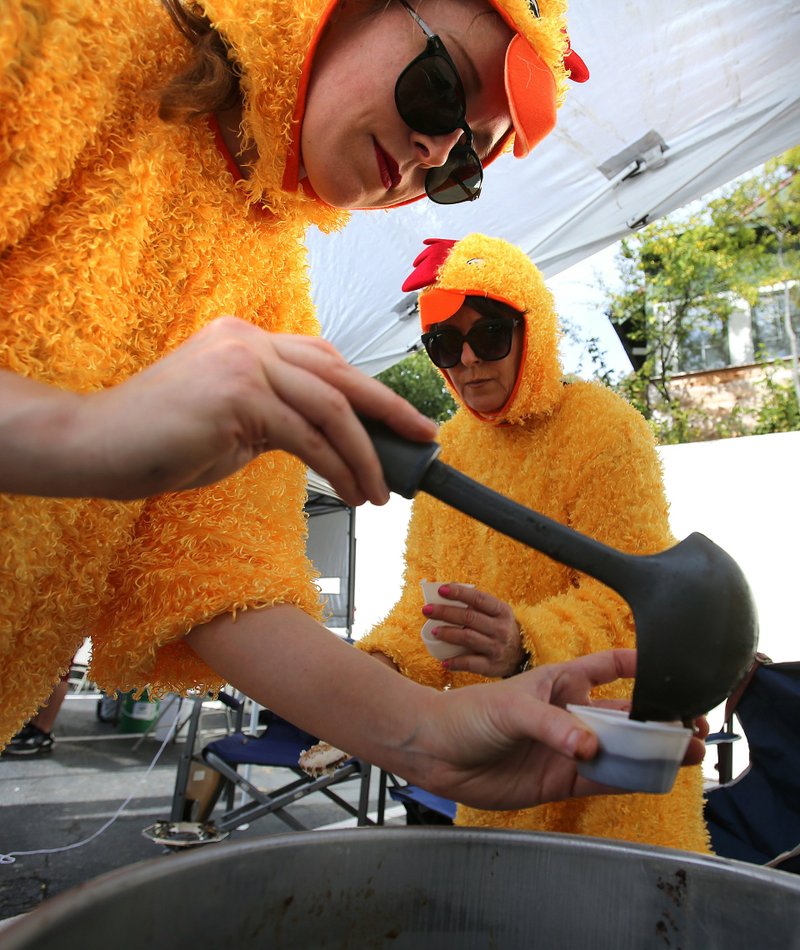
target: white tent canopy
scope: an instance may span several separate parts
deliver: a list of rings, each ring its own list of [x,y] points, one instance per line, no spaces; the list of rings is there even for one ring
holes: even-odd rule
[[[548,278],[653,220],[692,201],[773,156],[800,143],[800,4],[795,0],[644,0],[640,2],[571,0],[569,21],[571,41],[592,72],[586,85],[571,85],[556,131],[524,162],[505,155],[488,169],[479,201],[447,208],[425,201],[391,212],[357,212],[345,230],[335,235],[309,234],[312,285],[324,335],[353,363],[372,375],[401,359],[419,339],[417,322],[408,316],[416,296],[401,294],[400,286],[425,236],[459,238],[475,230],[503,237],[523,247]]]

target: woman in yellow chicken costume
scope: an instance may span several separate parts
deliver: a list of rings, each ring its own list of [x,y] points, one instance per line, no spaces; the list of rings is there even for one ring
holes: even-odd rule
[[[644,419],[623,399],[595,382],[564,381],[558,357],[558,329],[553,300],[537,268],[520,250],[499,239],[472,234],[457,242],[429,240],[403,290],[423,289],[419,301],[424,343],[461,408],[440,430],[441,460],[486,486],[606,544],[640,556],[673,546],[655,441]],[[623,599],[602,584],[488,528],[423,493],[415,499],[408,531],[403,595],[390,613],[358,645],[388,661],[408,677],[439,689],[464,686],[482,679],[475,670],[508,677],[524,667],[561,661],[611,647],[635,647],[633,619]],[[599,796],[543,805],[528,810],[489,812],[459,806],[457,824],[586,834],[705,852],[709,844],[702,816],[702,779],[699,767],[682,770],[671,793],[664,795]],[[467,646],[467,654],[440,662],[428,653],[419,632],[426,615],[441,620],[441,640]],[[424,606],[420,580],[445,582],[449,598],[466,603],[468,608]],[[608,699],[628,697],[624,683],[597,692]]]
[[[168,122],[159,119],[159,91],[188,65],[190,47],[162,6],[152,0],[57,0],[35,3],[13,0],[0,13],[1,148],[0,225],[2,229],[0,366],[67,390],[90,392],[115,386],[145,368],[222,314],[233,314],[278,333],[317,334],[300,241],[309,222],[334,227],[342,214],[295,189],[281,187],[278,166],[285,162],[289,136],[276,135],[280,112],[291,114],[293,103],[277,98],[263,128],[272,126],[273,146],[250,189],[236,183],[208,121]],[[292,603],[317,616],[318,596],[304,551],[304,468],[297,458],[271,451],[228,479],[205,489],[130,502],[0,495],[4,558],[0,599],[2,692],[0,746],[47,695],[85,634],[93,637],[93,677],[107,689],[218,687],[221,681],[182,641],[192,627],[226,611],[276,602]],[[315,25],[311,3],[293,42],[273,27],[250,67],[257,81],[274,85],[276,72],[298,70]],[[223,24],[247,4],[207,5]]]
[[[478,195],[481,167],[510,143],[522,157],[552,128],[568,72],[563,0],[424,0],[426,22],[403,0],[204,0],[187,8],[168,0],[3,0],[0,11],[0,464],[0,746],[38,708],[86,635],[92,636],[92,678],[105,689],[212,690],[227,681],[302,726],[410,777],[432,769],[452,795],[466,782],[471,800],[486,806],[541,800],[545,775],[550,796],[585,791],[568,756],[593,754],[595,739],[560,708],[594,680],[611,681],[630,667],[627,657],[608,655],[577,665],[571,697],[548,672],[518,687],[487,687],[454,702],[390,673],[377,698],[367,689],[373,662],[318,627],[319,593],[304,550],[305,462],[329,477],[352,502],[387,498],[378,460],[353,409],[376,415],[410,438],[431,439],[436,429],[395,395],[351,368],[316,335],[302,238],[310,223],[329,230],[343,222],[347,207],[391,207],[427,194],[450,201]],[[467,729],[470,753],[460,756],[447,737]],[[443,92],[426,81],[431,71],[448,76]],[[497,741],[511,721],[516,742]]]

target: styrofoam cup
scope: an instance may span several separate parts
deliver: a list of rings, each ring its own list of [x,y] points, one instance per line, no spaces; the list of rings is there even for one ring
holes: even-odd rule
[[[449,643],[438,639],[432,635],[431,630],[438,626],[442,625],[442,621],[431,619],[426,621],[421,630],[421,635],[423,642],[429,653],[437,659],[442,660],[448,659],[469,652],[467,648],[461,645]]]
[[[439,594],[438,590],[444,582],[431,582],[423,579],[420,583],[423,591],[424,601],[425,604],[432,604],[456,606],[467,606],[463,602],[443,597]],[[475,587],[471,584],[463,584],[460,586],[469,587]]]
[[[432,635],[431,631],[438,626],[447,624],[442,620],[429,619],[423,625],[421,631],[421,637],[429,653],[437,659],[444,660],[470,652],[467,647],[442,641]],[[443,597],[438,593],[438,589],[444,582],[430,582],[422,579],[421,584],[425,604],[434,604],[456,606],[467,606],[463,602]],[[470,584],[465,584],[466,587],[474,587]]]
[[[568,705],[566,709],[596,733],[600,749],[593,760],[577,762],[577,771],[584,777],[603,784],[629,790],[650,793],[666,793],[671,789],[692,735],[691,731],[679,723],[631,720],[625,711],[594,706]]]

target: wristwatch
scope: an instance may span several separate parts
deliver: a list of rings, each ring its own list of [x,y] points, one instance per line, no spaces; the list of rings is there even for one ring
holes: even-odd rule
[[[509,674],[501,678],[506,679],[524,672],[530,669],[532,665],[532,658],[530,653],[526,651],[523,646],[523,657],[518,666]]]

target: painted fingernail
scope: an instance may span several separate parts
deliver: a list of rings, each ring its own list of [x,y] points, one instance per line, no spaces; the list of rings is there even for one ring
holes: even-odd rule
[[[433,605],[426,605],[422,609],[422,613],[427,616],[430,616],[433,612]]]
[[[443,596],[449,596],[450,592],[450,586],[445,584],[439,587],[438,592]]]
[[[431,633],[433,636],[438,638],[440,631],[440,627],[436,627],[431,630]]]
[[[448,660],[444,660],[441,665],[445,670],[449,670],[450,666]]]

